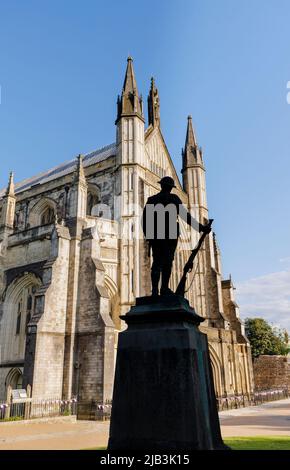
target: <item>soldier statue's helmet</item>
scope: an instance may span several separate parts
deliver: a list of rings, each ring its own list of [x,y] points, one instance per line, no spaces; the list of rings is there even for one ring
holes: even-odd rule
[[[164,177],[158,182],[161,186],[164,185],[174,188],[176,187],[174,182],[173,178],[169,177],[170,176],[166,176]]]

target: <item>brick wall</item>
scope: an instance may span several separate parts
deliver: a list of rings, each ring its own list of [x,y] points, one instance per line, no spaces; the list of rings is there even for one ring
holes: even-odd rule
[[[290,391],[290,358],[285,356],[273,355],[262,355],[255,359],[253,364],[254,372],[254,380],[256,389],[265,389],[286,387],[287,386]]]

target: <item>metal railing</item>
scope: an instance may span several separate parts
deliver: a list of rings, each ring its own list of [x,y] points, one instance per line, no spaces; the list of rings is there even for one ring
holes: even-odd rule
[[[93,400],[89,402],[85,401],[78,402],[77,411],[77,418],[79,419],[98,420],[102,421],[109,420],[111,416],[112,400],[107,400],[104,402],[98,402]]]
[[[78,399],[74,398],[69,400],[51,399],[41,400],[36,400],[32,399],[30,404],[29,417],[32,418],[50,417],[61,416],[66,416],[75,415],[77,410],[77,400]]]
[[[29,398],[27,399],[11,401],[10,403],[0,403],[0,421],[3,421],[39,418],[50,417],[65,416],[76,415],[77,411],[77,399],[73,398],[69,400],[64,400],[52,398],[48,399],[34,399]]]
[[[25,417],[25,408],[27,407],[28,403],[23,402],[19,402],[15,403],[12,402],[10,405],[10,415],[7,419],[11,418],[10,419],[14,418],[15,419],[24,419]]]
[[[81,419],[104,420],[109,420],[111,415],[112,402],[108,400],[104,403],[100,403],[95,401],[78,403],[77,399],[73,398],[69,400],[64,400],[52,398],[43,400],[30,398],[22,401],[18,401],[8,403],[0,402],[0,422],[3,421],[27,419],[76,415]],[[264,390],[258,390],[249,394],[243,394],[229,395],[221,397],[217,397],[217,404],[219,412],[232,409],[237,409],[242,407],[259,405],[263,403],[282,399],[289,398],[290,394],[287,388]]]
[[[263,403],[282,399],[289,398],[289,393],[288,388],[284,387],[286,388],[263,390],[256,390],[255,392],[248,394],[244,394],[230,395],[221,397],[217,397],[218,410],[221,411],[240,408],[242,407],[259,405]]]

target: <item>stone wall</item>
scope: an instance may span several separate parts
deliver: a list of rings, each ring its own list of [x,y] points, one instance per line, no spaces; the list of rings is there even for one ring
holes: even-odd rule
[[[75,361],[75,392],[78,396],[79,402],[88,403],[94,400],[102,403],[111,398],[112,394],[114,371],[114,355],[115,327],[110,315],[110,302],[107,290],[104,286],[105,269],[99,258],[100,249],[94,237],[95,231],[89,228],[83,231],[80,254],[79,288],[77,309]],[[84,417],[83,411],[78,417]]]
[[[274,388],[281,388],[288,387],[288,390],[290,390],[290,358],[285,356],[275,355],[262,355],[253,361],[254,375],[255,389],[258,390]]]

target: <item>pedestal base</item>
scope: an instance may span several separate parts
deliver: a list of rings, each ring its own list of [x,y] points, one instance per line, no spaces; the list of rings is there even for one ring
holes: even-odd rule
[[[137,299],[137,303],[123,318],[129,327],[119,335],[110,431],[109,450],[167,450],[186,451],[200,449],[226,449],[221,437],[213,381],[206,336],[198,330],[198,325],[203,319],[196,314],[183,297],[173,295],[155,298],[147,297]]]

